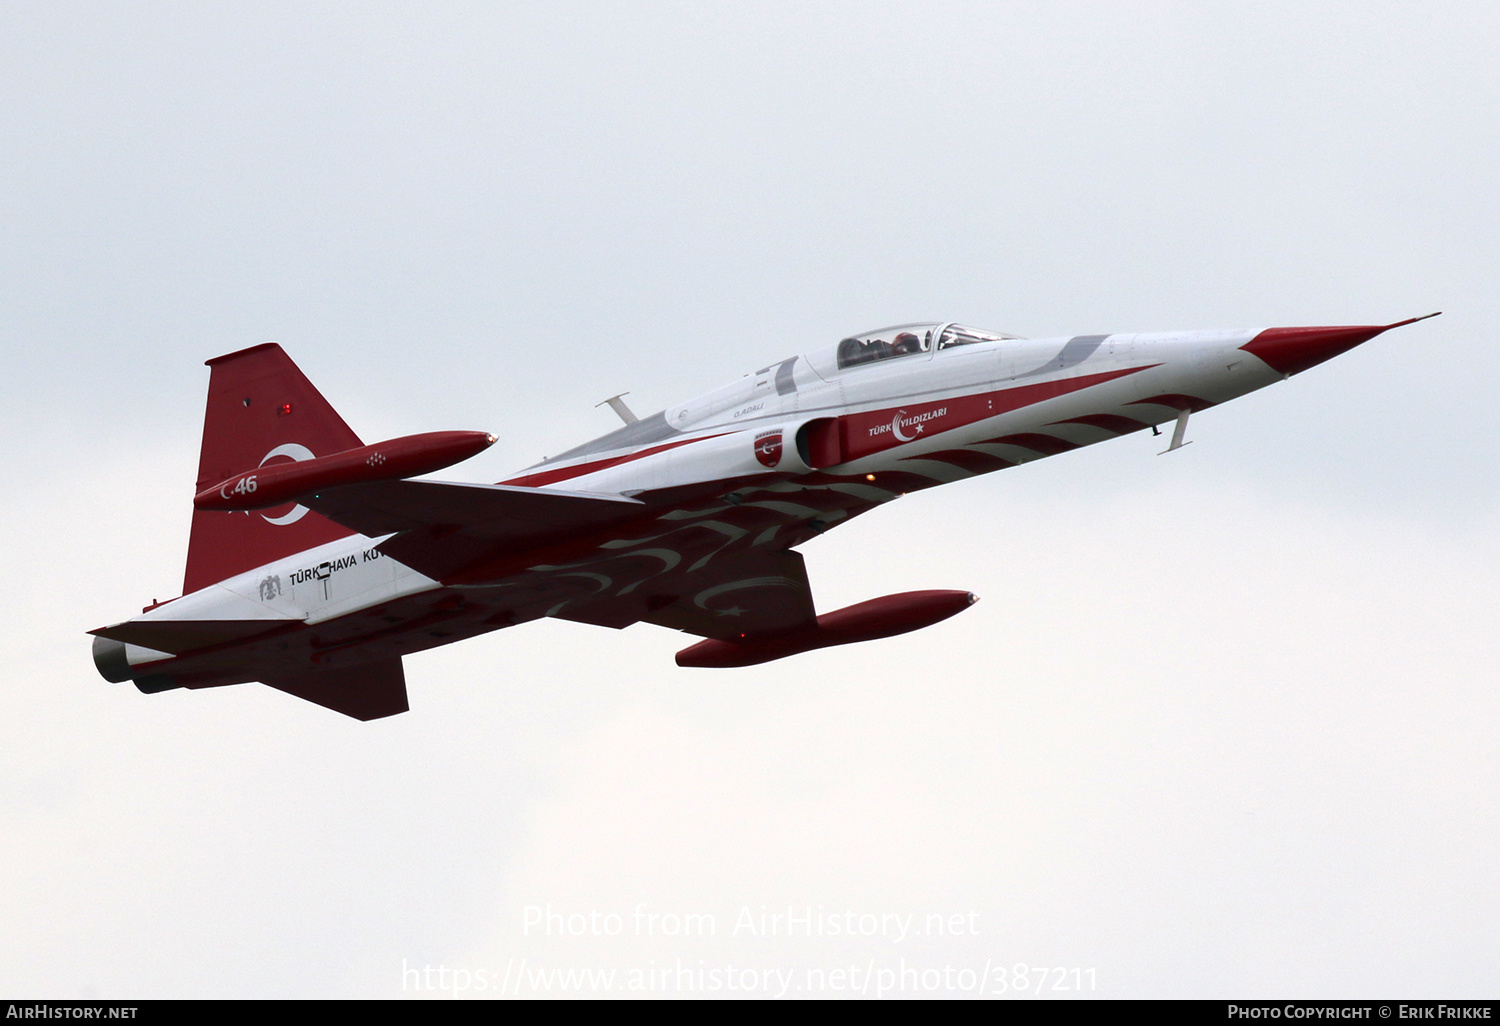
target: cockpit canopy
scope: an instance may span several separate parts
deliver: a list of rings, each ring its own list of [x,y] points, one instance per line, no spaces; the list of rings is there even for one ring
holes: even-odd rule
[[[838,370],[843,370],[878,361],[933,352],[934,343],[938,350],[969,344],[1018,339],[1013,335],[992,333],[951,323],[915,323],[888,327],[847,337],[839,343],[836,352]]]

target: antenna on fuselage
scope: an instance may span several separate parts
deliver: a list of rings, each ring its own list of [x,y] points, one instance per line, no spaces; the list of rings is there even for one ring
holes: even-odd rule
[[[636,423],[639,419],[624,402],[622,397],[630,393],[624,392],[608,398],[597,404],[595,408],[608,404],[613,411],[619,416],[626,425]]]
[[[1191,408],[1183,408],[1178,414],[1172,439],[1168,449],[1158,454],[1163,455],[1193,443],[1184,440],[1185,433],[1191,412]],[[1153,434],[1159,433],[1153,424]]]

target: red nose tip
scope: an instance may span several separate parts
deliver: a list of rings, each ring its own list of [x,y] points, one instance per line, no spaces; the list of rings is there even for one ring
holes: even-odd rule
[[[1295,327],[1269,328],[1240,348],[1257,356],[1275,370],[1284,375],[1296,374],[1341,354],[1390,329],[1414,323],[1438,315],[1434,313],[1381,326]]]

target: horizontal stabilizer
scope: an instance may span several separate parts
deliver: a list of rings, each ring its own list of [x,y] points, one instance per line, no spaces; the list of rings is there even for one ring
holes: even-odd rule
[[[252,637],[272,631],[290,624],[301,624],[298,620],[276,619],[250,620],[136,620],[119,623],[89,632],[93,635],[124,643],[176,654]]]
[[[409,708],[402,661],[397,657],[356,666],[324,669],[304,674],[262,680],[266,685],[362,721],[367,721],[407,712]]]

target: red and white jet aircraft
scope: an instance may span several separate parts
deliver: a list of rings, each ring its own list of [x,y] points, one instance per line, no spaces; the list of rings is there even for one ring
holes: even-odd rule
[[[1312,367],[1411,319],[1388,325],[1094,335],[1028,340],[947,323],[908,324],[854,335],[824,349],[779,361],[718,390],[640,420],[612,398],[626,426],[491,485],[409,480],[472,456],[495,440],[480,432],[435,432],[365,446],[277,345],[265,344],[213,359],[183,595],[92,633],[95,664],[109,682],[132,681],[145,693],[257,681],[362,720],[408,710],[402,656],[545,616],[617,628],[645,621],[706,638],[676,654],[679,666],[746,666],[817,648],[881,638],[931,625],[966,608],[975,598],[963,590],[893,594],[818,616],[797,545],[907,492],[1013,466],[1175,420],[1168,452],[1182,446],[1189,416]]]

